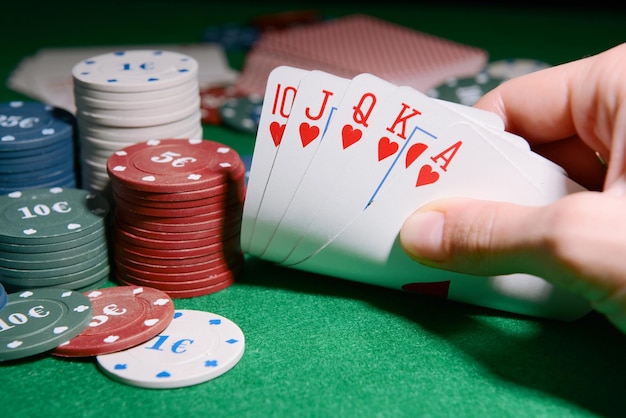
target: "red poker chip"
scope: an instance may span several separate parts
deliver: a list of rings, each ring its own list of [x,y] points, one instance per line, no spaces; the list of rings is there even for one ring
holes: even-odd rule
[[[141,237],[121,228],[115,228],[116,237],[130,244],[141,247],[151,249],[176,250],[181,250],[192,249],[202,247],[210,247],[216,244],[222,243],[231,239],[240,238],[240,231],[236,230],[229,234],[216,234],[212,236],[203,238],[187,240],[163,240]]]
[[[162,241],[185,241],[216,237],[217,236],[223,237],[233,235],[241,231],[241,226],[240,222],[232,222],[231,224],[216,228],[202,229],[195,231],[175,233],[176,234],[156,231],[140,228],[134,225],[129,224],[121,218],[115,218],[115,228],[120,229],[137,236],[143,238]]]
[[[220,228],[233,223],[241,223],[243,209],[233,213],[228,213],[223,216],[218,216],[183,218],[152,218],[143,216],[126,211],[121,208],[117,208],[116,213],[116,219],[121,219],[126,223],[142,229],[166,233],[178,233],[193,232],[210,229]]]
[[[93,309],[93,318],[89,325],[81,334],[56,348],[51,354],[63,357],[79,357],[92,356],[120,351],[144,343],[160,333],[168,326],[173,318],[175,308],[170,296],[166,293],[155,288],[130,285],[132,286],[118,286],[93,290],[83,293],[90,299]]]
[[[215,276],[205,280],[197,280],[173,282],[144,279],[127,274],[119,271],[116,277],[123,280],[128,283],[131,283],[137,286],[148,286],[156,288],[164,292],[177,291],[189,291],[210,286],[222,284],[226,281],[233,283],[236,279],[237,275],[233,272],[226,272],[215,275]]]
[[[183,192],[209,188],[244,177],[245,173],[245,166],[240,157],[235,150],[225,145],[213,141],[200,139],[163,139],[146,141],[126,147],[114,152],[107,160],[107,172],[112,182],[118,182],[134,190],[153,192]]]
[[[231,270],[243,265],[246,257],[242,256],[233,258],[227,262],[219,262],[185,265],[180,267],[163,265],[152,265],[144,263],[138,263],[130,259],[120,258],[115,261],[115,266],[118,271],[122,271],[139,278],[148,280],[167,281],[184,281],[205,278],[213,274]]]
[[[138,254],[167,259],[184,259],[205,256],[217,253],[227,253],[240,251],[240,239],[239,235],[210,245],[198,247],[182,249],[166,249],[142,247],[126,241],[117,234],[114,238],[114,245],[122,247]]]
[[[116,262],[115,267],[129,268],[133,271],[141,271],[144,275],[137,275],[137,277],[151,278],[147,275],[154,273],[160,275],[183,275],[187,273],[194,273],[200,271],[207,271],[212,270],[216,272],[230,270],[236,266],[241,265],[245,262],[245,257],[243,253],[226,260],[221,257],[205,263],[173,265],[161,264],[158,265],[137,261],[130,258],[119,258]]]
[[[235,219],[241,216],[240,213],[243,214],[243,205],[238,203],[233,205],[227,209],[217,210],[211,212],[207,210],[201,213],[189,214],[185,216],[163,216],[167,212],[163,210],[150,211],[151,208],[144,209],[131,205],[117,205],[115,209],[117,213],[121,213],[124,218],[134,225],[138,221],[145,220],[149,222],[172,224],[187,224],[201,223],[218,219]],[[180,214],[185,212],[174,211],[175,213]],[[143,210],[143,212],[138,211]]]
[[[212,294],[222,290],[230,286],[235,282],[235,278],[230,277],[220,282],[215,284],[199,287],[193,287],[192,289],[180,290],[162,290],[172,298],[178,299],[179,298],[192,298]],[[116,275],[115,277],[118,282],[125,285],[136,285],[134,279],[126,279]]]
[[[234,94],[234,87],[231,85],[217,85],[215,86],[209,86],[200,89],[200,98],[201,122],[208,125],[220,125],[222,121],[219,110],[223,103]]]
[[[130,211],[142,215],[154,217],[171,217],[178,218],[183,217],[187,218],[195,216],[211,214],[222,216],[226,212],[237,208],[237,206],[242,206],[241,202],[236,200],[217,202],[210,204],[184,208],[158,208],[133,204],[123,199],[114,193],[114,198],[118,207],[121,206]]]
[[[133,197],[156,202],[175,202],[204,199],[227,194],[245,195],[246,188],[245,177],[242,177],[210,187],[191,191],[179,191],[163,193],[164,192],[152,192],[136,190],[119,183],[112,183],[112,189],[116,191],[121,191],[120,195],[124,196],[129,194]]]
[[[143,281],[146,286],[148,285],[163,290],[167,289],[172,290],[187,290],[193,287],[203,287],[223,281],[229,275],[237,276],[242,269],[242,265],[223,266],[212,269],[175,275],[146,272],[134,269],[121,263],[117,265],[116,273],[127,280],[134,280]]]
[[[244,256],[242,252],[236,252],[216,253],[197,257],[193,257],[178,259],[167,259],[148,256],[120,246],[114,246],[113,250],[116,260],[135,264],[146,270],[161,268],[170,270],[179,269],[182,271],[192,271],[198,268],[205,268],[216,267],[220,265],[230,265],[238,259]]]
[[[163,201],[146,199],[127,189],[113,186],[112,190],[114,198],[119,199],[124,204],[130,204],[144,207],[148,207],[162,209],[176,209],[195,208],[200,206],[228,202],[243,204],[245,196],[245,187],[240,190],[236,190],[232,188],[223,193],[193,200],[179,200]]]

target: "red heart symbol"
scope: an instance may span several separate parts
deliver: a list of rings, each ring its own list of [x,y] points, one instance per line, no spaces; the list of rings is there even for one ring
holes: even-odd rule
[[[378,161],[381,161],[386,158],[396,153],[399,147],[397,143],[392,141],[387,137],[381,137],[378,143]]]
[[[347,124],[342,129],[342,137],[343,149],[347,148],[360,140],[362,136],[362,131],[359,129],[354,129],[351,125]]]
[[[419,172],[416,183],[416,187],[431,184],[435,182],[439,179],[439,174],[432,170],[431,166],[427,164],[422,167]]]
[[[313,141],[318,136],[320,131],[318,127],[313,125],[309,125],[307,122],[303,122],[299,128],[301,140],[303,147],[305,147]]]
[[[279,146],[281,142],[284,131],[286,125],[284,124],[280,124],[277,122],[272,122],[270,125],[270,130],[271,136],[275,145],[275,146]]]
[[[408,168],[428,147],[426,144],[422,143],[416,143],[409,148],[406,155],[405,163],[405,167]]]

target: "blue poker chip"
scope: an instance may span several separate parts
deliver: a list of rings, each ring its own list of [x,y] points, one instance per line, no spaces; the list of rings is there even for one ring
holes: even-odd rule
[[[74,137],[75,129],[75,118],[70,112],[39,102],[12,101],[0,103],[0,152],[31,149],[52,144],[58,141],[67,140]]]
[[[27,176],[22,175],[22,181],[16,180],[14,179],[10,181],[0,177],[0,195],[5,195],[20,190],[27,190],[56,187],[68,189],[77,188],[78,183],[76,173],[73,171],[60,171],[48,177],[33,179],[28,179]]]
[[[0,158],[0,173],[31,173],[36,175],[38,171],[56,167],[61,168],[74,168],[74,148],[70,142],[66,147],[54,151],[44,155],[36,155],[27,157],[5,158]]]
[[[247,25],[243,25],[232,23],[227,23],[220,25],[212,26],[205,29],[202,36],[202,41],[208,43],[216,43],[221,45],[226,50],[248,49],[252,47],[259,37],[259,31],[255,27]]]
[[[75,146],[74,139],[70,137],[68,138],[48,144],[43,144],[39,147],[22,149],[8,150],[0,152],[0,163],[20,158],[26,158],[36,156],[43,157],[64,149],[66,152],[70,146],[72,149],[71,151],[73,154]]]
[[[246,185],[247,185],[249,178],[252,160],[252,156],[253,155],[250,154],[246,155],[242,155],[241,158],[245,166],[245,181]]]
[[[2,310],[7,304],[8,300],[8,296],[1,282],[0,284],[0,310]]]
[[[40,182],[57,176],[62,177],[65,175],[75,171],[74,166],[57,163],[48,167],[42,167],[39,169],[31,171],[6,171],[0,170],[0,178],[7,182],[27,184],[35,182]]]

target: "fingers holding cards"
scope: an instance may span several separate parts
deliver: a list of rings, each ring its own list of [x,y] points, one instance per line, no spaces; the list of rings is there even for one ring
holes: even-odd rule
[[[323,201],[315,203],[318,207],[297,246],[283,263],[288,265],[297,264],[327,245],[363,211],[370,205],[385,182],[390,181],[394,173],[393,169],[403,155],[406,160],[405,164],[417,159],[433,144],[442,141],[438,139],[439,133],[444,127],[457,121],[467,121],[463,116],[442,106],[423,94],[409,87],[399,87],[393,89],[381,102],[378,111],[369,118],[367,134],[352,152],[351,157],[343,162],[341,171],[325,186],[329,188]],[[424,181],[432,181],[428,176],[425,172],[423,176]]]
[[[411,87],[397,86],[371,74],[361,74],[350,80],[319,71],[308,71],[280,67],[270,74],[254,152],[242,225],[242,248],[251,255],[299,269],[400,289],[407,283],[427,283],[436,276],[431,270],[423,278],[424,269],[404,257],[398,246],[397,236],[404,220],[417,208],[434,199],[456,196],[506,201],[531,205],[542,205],[584,188],[571,180],[560,167],[534,153],[523,138],[505,132],[502,120],[495,114],[429,97]],[[528,294],[506,293],[504,284],[501,292],[494,290],[488,306],[522,306],[509,301],[521,299],[527,311],[546,304],[545,299]],[[477,290],[468,300],[463,278],[446,273],[448,297],[487,306],[484,295],[490,285],[486,280],[483,292]],[[517,278],[529,283],[540,278]],[[464,289],[458,294],[449,289]],[[523,313],[516,307],[509,310]]]

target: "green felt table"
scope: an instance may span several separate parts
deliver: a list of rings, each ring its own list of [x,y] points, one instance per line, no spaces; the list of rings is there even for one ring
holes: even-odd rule
[[[284,417],[486,417],[565,417],[624,416],[626,389],[626,337],[595,312],[573,322],[551,321],[402,293],[392,290],[287,269],[249,258],[239,282],[222,291],[202,297],[175,300],[176,308],[204,310],[222,315],[239,324],[246,336],[246,354],[232,370],[212,381],[186,388],[162,390],[136,388],[113,381],[100,372],[94,360],[66,360],[45,355],[0,365],[0,416],[5,417],[139,417]],[[12,0],[0,6],[0,76],[4,81],[22,58],[42,48],[59,47],[198,42],[205,27],[226,22],[245,22],[253,16],[282,10],[316,8],[328,17],[365,13],[426,32],[486,49],[492,60],[504,58],[533,58],[557,64],[599,52],[626,40],[626,15],[622,9],[561,7],[476,5],[378,2],[354,3],[290,3],[174,0],[85,2],[51,1],[42,4]],[[242,155],[252,152],[255,137],[219,127],[205,126],[204,137],[234,146]],[[0,101],[27,98],[1,86]],[[243,53],[228,55],[233,69],[242,67]]]

